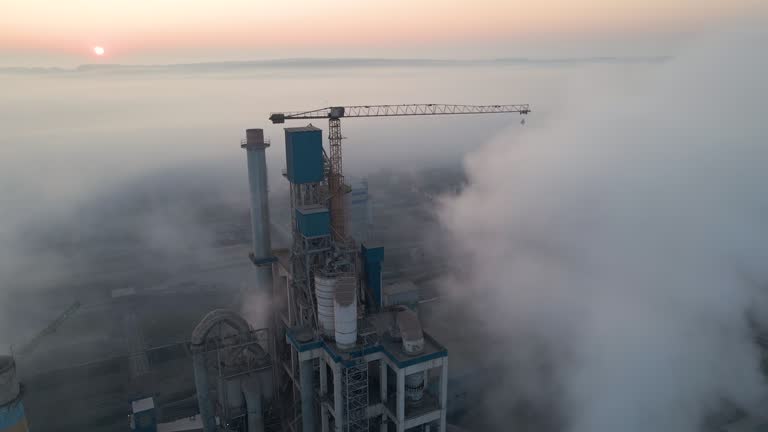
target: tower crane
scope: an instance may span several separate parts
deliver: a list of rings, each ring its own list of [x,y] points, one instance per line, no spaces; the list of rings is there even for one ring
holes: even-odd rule
[[[331,224],[334,241],[344,241],[346,237],[344,215],[344,179],[342,167],[342,154],[341,143],[342,139],[340,123],[340,118],[359,117],[381,117],[416,116],[506,113],[517,113],[522,115],[530,113],[529,104],[503,105],[458,105],[436,104],[403,104],[399,105],[377,105],[335,106],[306,111],[272,113],[268,119],[274,124],[281,124],[288,120],[329,119],[329,147],[330,147],[328,184],[330,196],[330,202]]]
[[[46,336],[55,333],[59,327],[81,307],[81,303],[79,301],[75,301],[61,314],[53,321],[42,330],[39,332],[30,340],[20,348],[19,353],[25,355],[33,351]]]

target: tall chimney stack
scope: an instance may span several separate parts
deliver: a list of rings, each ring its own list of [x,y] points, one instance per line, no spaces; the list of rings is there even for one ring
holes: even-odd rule
[[[265,150],[270,144],[264,140],[263,129],[246,129],[246,139],[240,146],[246,150],[249,182],[252,232],[252,251],[250,256],[252,261],[257,266],[257,289],[263,292],[270,292],[272,283],[272,275],[271,264],[274,260],[271,250],[270,225],[268,197],[267,172]]]

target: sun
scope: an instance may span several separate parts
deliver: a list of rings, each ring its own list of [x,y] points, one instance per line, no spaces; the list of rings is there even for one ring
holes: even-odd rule
[[[105,53],[106,52],[104,48],[100,46],[96,46],[94,47],[93,48],[93,52],[98,56],[103,56]]]

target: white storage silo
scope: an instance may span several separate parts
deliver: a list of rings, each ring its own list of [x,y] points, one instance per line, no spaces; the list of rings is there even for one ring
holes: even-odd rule
[[[337,278],[332,276],[328,277],[320,275],[315,275],[315,289],[317,301],[318,316],[318,320],[322,334],[326,337],[331,338],[335,337],[334,299],[334,295],[337,283]]]
[[[356,278],[353,276],[342,276],[337,279],[336,289],[334,295],[334,315],[335,337],[337,346],[342,349],[350,349],[356,345],[357,337],[357,310],[356,287]]]

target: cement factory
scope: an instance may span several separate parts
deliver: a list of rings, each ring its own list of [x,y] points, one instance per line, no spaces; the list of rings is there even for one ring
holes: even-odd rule
[[[266,312],[256,319],[245,319],[236,304],[210,310],[198,317],[185,342],[153,346],[137,317],[148,307],[142,296],[153,296],[149,302],[165,311],[184,308],[186,295],[169,296],[123,287],[110,290],[106,314],[121,317],[119,331],[128,343],[128,355],[49,374],[20,383],[16,365],[53,333],[65,334],[71,316],[95,309],[77,301],[15,356],[0,357],[0,432],[36,431],[36,424],[57,424],[41,430],[83,430],[74,409],[57,413],[63,423],[54,423],[54,403],[42,400],[53,397],[52,382],[85,379],[95,402],[86,411],[99,419],[89,430],[120,430],[142,432],[186,431],[399,432],[408,431],[443,432],[454,429],[448,421],[454,399],[449,390],[449,349],[424,328],[419,285],[403,276],[395,283],[386,283],[387,261],[387,250],[351,224],[353,201],[368,193],[347,181],[343,175],[341,118],[509,113],[529,114],[529,105],[426,105],[335,106],[316,110],[271,114],[271,122],[304,121],[302,126],[284,128],[286,167],[282,173],[289,185],[289,248],[273,248],[265,153],[271,146],[262,129],[248,129],[240,146],[246,151],[250,197],[251,240],[248,271],[240,275],[248,287],[245,296],[258,299]],[[324,119],[329,121],[328,132],[305,122]],[[127,383],[115,384],[116,377],[128,377]],[[123,428],[116,428],[114,418],[122,419]],[[184,386],[193,381],[193,389]]]

